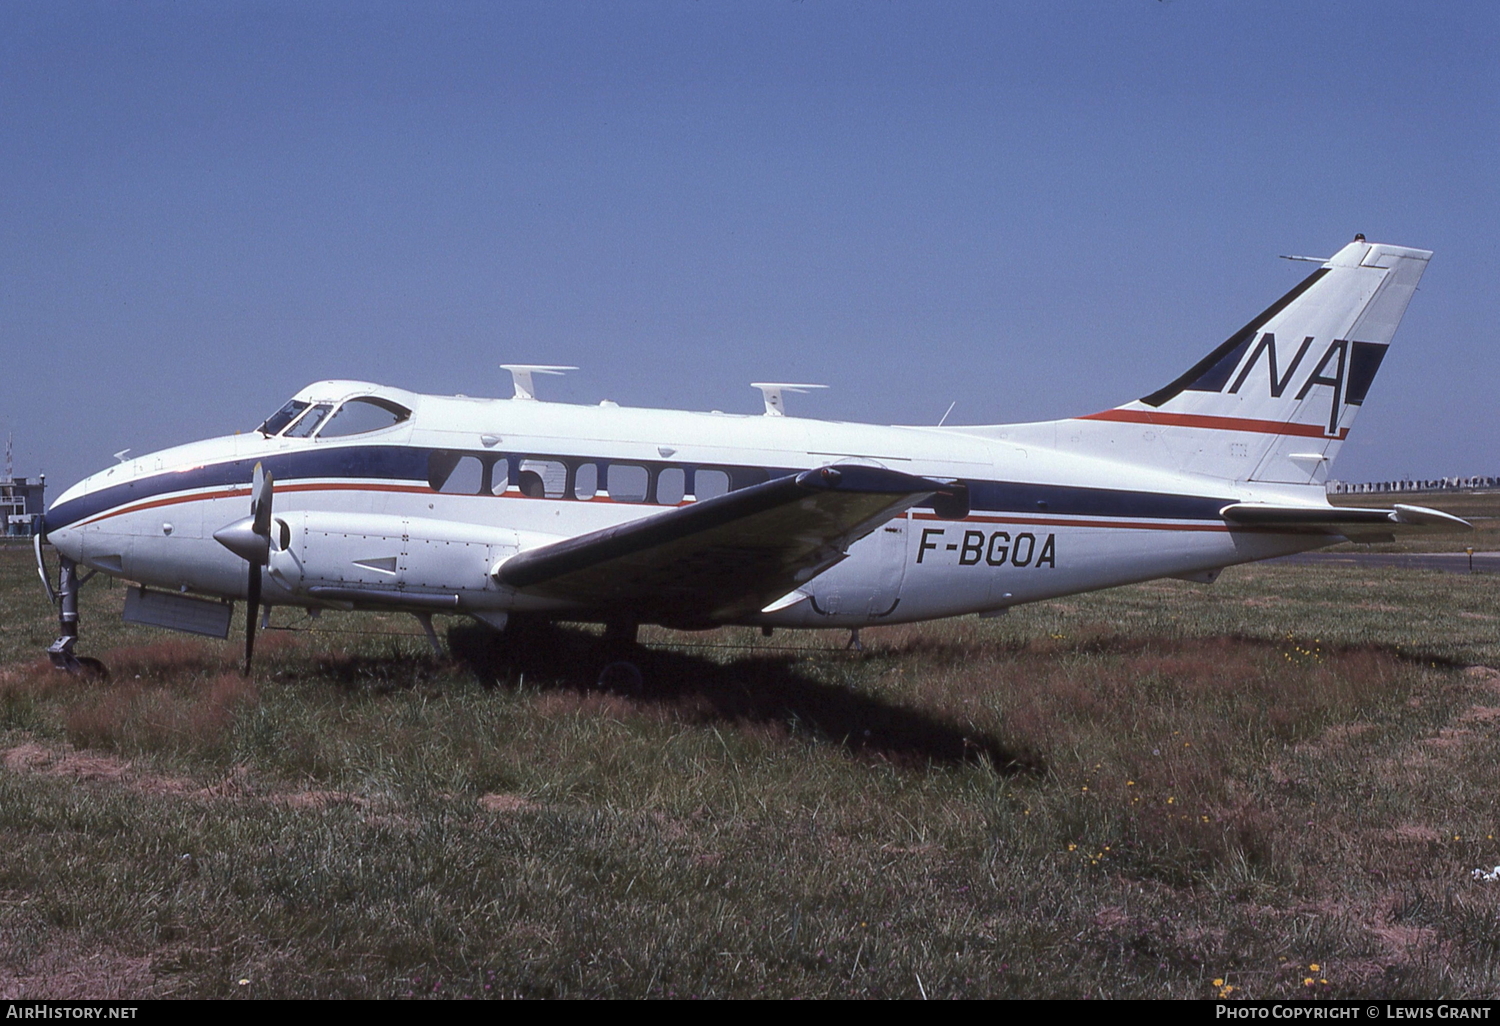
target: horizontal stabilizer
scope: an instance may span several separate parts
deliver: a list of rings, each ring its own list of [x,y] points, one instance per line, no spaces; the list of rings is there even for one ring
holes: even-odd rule
[[[1437,510],[1399,504],[1390,509],[1277,505],[1256,503],[1235,503],[1224,507],[1219,514],[1234,524],[1306,532],[1341,535],[1356,541],[1388,540],[1397,534],[1462,532],[1474,529],[1468,521]]]
[[[809,470],[637,520],[523,552],[503,562],[494,573],[499,582],[532,595],[568,601],[588,610],[666,625],[705,626],[751,615],[841,560],[851,544],[940,487],[939,482],[879,468],[850,465]]]

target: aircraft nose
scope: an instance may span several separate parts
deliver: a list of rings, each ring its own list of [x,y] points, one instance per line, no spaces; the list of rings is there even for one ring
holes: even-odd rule
[[[68,488],[52,502],[44,514],[42,531],[47,541],[63,555],[76,562],[81,561],[83,544],[83,532],[78,526],[78,520],[87,513],[85,500],[89,493],[97,488],[97,474],[78,482]]]
[[[72,526],[55,529],[44,529],[45,539],[59,552],[75,562],[80,562],[82,558],[82,532]]]

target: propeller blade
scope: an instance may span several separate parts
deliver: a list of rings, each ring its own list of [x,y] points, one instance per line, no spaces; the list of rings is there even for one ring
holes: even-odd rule
[[[247,594],[247,616],[244,672],[248,675],[251,669],[257,620],[260,613],[262,586],[262,566],[269,562],[272,512],[273,477],[257,462],[252,479],[249,536],[240,543],[253,554],[247,560],[249,567]],[[220,533],[232,533],[237,526],[243,532],[244,521]],[[219,540],[236,551],[242,551],[225,539]]]
[[[262,582],[260,565],[253,562],[250,565],[248,584],[245,658],[244,673],[249,675],[252,662],[257,620],[259,615]]]
[[[251,491],[250,516],[237,521],[214,532],[213,537],[231,551],[253,564],[267,566],[271,552],[272,506],[273,477],[258,463],[255,468]]]
[[[273,476],[264,470],[261,464],[257,463],[254,470],[251,495],[251,516],[253,523],[252,529],[255,534],[269,539],[272,515]]]

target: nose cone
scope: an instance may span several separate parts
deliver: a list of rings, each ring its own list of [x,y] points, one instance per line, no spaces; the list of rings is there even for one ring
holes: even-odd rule
[[[72,527],[65,527],[57,529],[43,528],[46,541],[53,545],[59,552],[75,562],[82,562],[82,531]]]

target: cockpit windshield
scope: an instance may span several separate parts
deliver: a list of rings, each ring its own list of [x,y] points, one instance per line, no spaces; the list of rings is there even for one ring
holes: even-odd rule
[[[377,431],[403,423],[411,417],[411,410],[391,400],[369,396],[348,399],[333,413],[334,403],[310,403],[293,399],[257,429],[268,438],[280,434],[290,438],[309,438],[316,435],[321,438],[340,437]]]
[[[293,399],[265,421],[258,429],[264,435],[268,437],[276,435],[301,413],[309,407],[309,403]]]
[[[332,404],[320,403],[311,408],[289,428],[284,433],[284,437],[299,438],[310,437],[332,408]]]

